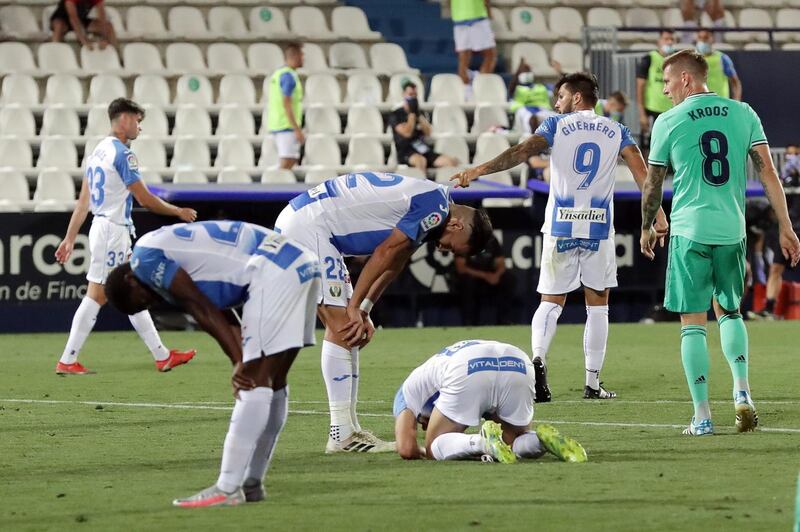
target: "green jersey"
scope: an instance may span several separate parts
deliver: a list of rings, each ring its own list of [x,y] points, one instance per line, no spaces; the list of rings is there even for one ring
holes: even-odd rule
[[[692,95],[679,105],[659,115],[653,126],[649,159],[650,165],[663,166],[671,165],[674,170],[673,195],[671,217],[671,233],[699,243],[713,245],[731,245],[745,239],[745,214],[746,165],[749,150],[755,145],[768,144],[759,117],[748,104],[720,97],[712,92]]]

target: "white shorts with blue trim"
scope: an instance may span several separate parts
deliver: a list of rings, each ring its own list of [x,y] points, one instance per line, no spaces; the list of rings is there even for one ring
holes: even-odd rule
[[[131,253],[131,239],[129,227],[116,224],[101,216],[94,216],[89,233],[90,263],[86,278],[90,282],[101,284],[105,284],[106,279],[111,270],[128,260]]]
[[[618,286],[617,281],[616,249],[613,231],[608,239],[600,240],[577,239],[551,236],[547,234],[543,235],[543,239],[540,272],[537,290],[541,295],[557,295],[566,294],[578,289],[581,285],[599,291]]]
[[[491,25],[490,20],[487,18],[462,24],[454,24],[454,30],[453,30],[456,52],[469,51],[481,51],[497,47]]]

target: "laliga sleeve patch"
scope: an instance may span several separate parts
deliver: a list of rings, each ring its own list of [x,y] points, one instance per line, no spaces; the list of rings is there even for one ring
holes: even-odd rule
[[[129,152],[127,155],[127,161],[128,169],[132,171],[138,170],[139,166],[138,164],[138,160],[136,156],[133,152]]]
[[[421,220],[420,225],[423,231],[427,232],[441,224],[443,218],[442,214],[437,212],[433,212]]]

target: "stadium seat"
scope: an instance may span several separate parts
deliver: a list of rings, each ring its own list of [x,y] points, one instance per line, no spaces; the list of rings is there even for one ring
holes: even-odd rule
[[[62,42],[47,42],[39,45],[37,52],[38,64],[40,69],[47,72],[56,73],[65,73],[78,71],[79,67],[74,53],[70,45]]]
[[[87,103],[92,104],[105,104],[106,106],[115,99],[121,97],[127,97],[127,90],[124,82],[119,76],[107,74],[93,76],[90,82]]]
[[[92,137],[86,136],[84,140],[84,144],[83,157],[81,161],[80,167],[84,167],[88,158],[92,153],[98,144],[103,140],[109,136],[109,131],[107,130],[103,135],[91,136]]]
[[[127,38],[127,31],[125,27],[123,18],[119,10],[115,7],[104,4],[105,13],[108,20],[111,24],[118,38]],[[95,12],[97,8],[94,8],[90,13],[91,18],[96,18]]]
[[[312,168],[306,171],[304,179],[304,183],[311,184],[319,184],[330,179],[337,177],[338,173],[336,167],[324,167],[322,168]]]
[[[205,108],[195,105],[179,105],[175,114],[175,122],[172,134],[174,136],[192,136],[207,137],[212,135],[212,126],[210,117]]]
[[[403,165],[399,165],[393,172],[406,177],[416,179],[426,180],[427,176],[426,172],[422,170],[412,166]]]
[[[224,168],[218,173],[216,181],[217,183],[232,184],[252,184],[253,180],[248,172],[244,170],[235,168]]]
[[[417,72],[413,69],[409,66],[405,52],[402,47],[394,43],[376,43],[371,46],[370,51],[370,62],[373,70],[392,75],[399,73],[406,73]]]
[[[162,17],[157,8],[152,6],[147,6],[135,5],[128,8],[126,15],[127,36],[132,37],[157,37],[162,38],[168,33]]]
[[[43,137],[58,135],[70,136],[75,137],[81,135],[80,128],[80,121],[76,112],[73,108],[66,107],[59,105],[54,105],[46,108],[43,115],[42,127],[39,135]]]
[[[76,193],[75,184],[70,174],[64,171],[56,170],[45,170],[40,172],[37,178],[35,191],[33,197],[34,202],[40,202],[49,201],[69,203],[73,202],[76,198]]]
[[[240,39],[248,37],[249,33],[244,18],[240,9],[236,7],[224,6],[217,6],[210,9],[208,15],[208,19],[209,29],[212,34],[229,39]]]
[[[311,105],[306,108],[305,115],[305,125],[310,134],[324,134],[337,135],[341,133],[341,121],[338,113],[335,108],[325,105]]]
[[[509,141],[504,135],[493,133],[483,133],[478,136],[476,144],[476,152],[473,160],[473,164],[481,164],[492,159],[510,147]]]
[[[725,26],[728,27],[733,28],[737,27],[736,20],[731,11],[725,9],[724,14]],[[713,27],[713,22],[710,17],[705,11],[701,15],[701,27]],[[725,39],[728,33],[719,33],[717,38]],[[764,35],[764,40],[766,40],[766,34],[761,34]],[[754,24],[749,23],[750,27]]]
[[[772,51],[772,47],[768,43],[753,42],[744,44],[743,49],[749,51]]]
[[[332,75],[326,74],[312,74],[307,77],[305,85],[305,100],[306,104],[337,104],[341,103],[341,90],[338,81]]]
[[[348,153],[345,161],[345,165],[352,166],[363,165],[372,167],[385,165],[385,158],[383,145],[379,138],[366,136],[357,136],[350,139],[348,147]]]
[[[459,164],[467,164],[470,162],[469,155],[469,149],[466,141],[464,137],[459,135],[444,135],[438,137],[434,146],[434,152],[450,156],[458,160]]]
[[[655,10],[650,8],[636,7],[627,10],[625,16],[625,27],[651,27],[656,28],[661,26],[661,22],[660,18]],[[656,33],[638,32],[625,32],[626,38],[633,40],[639,39],[644,40],[655,40]]]
[[[175,142],[173,156],[170,163],[170,167],[181,170],[188,169],[202,169],[210,167],[210,152],[209,147],[205,140],[194,137],[180,137]]]
[[[275,7],[262,6],[260,7],[255,7],[250,11],[249,18],[250,31],[254,35],[270,39],[277,39],[286,38],[291,36],[284,13]]]
[[[586,20],[587,26],[594,27],[610,27],[621,28],[624,24],[621,16],[618,10],[610,7],[593,7],[588,10]],[[627,35],[624,33],[620,33],[618,37],[622,38]]]
[[[268,76],[284,64],[284,60],[283,53],[279,46],[273,43],[256,43],[250,45],[247,52],[248,66],[251,72]]]
[[[454,182],[449,179],[458,172],[466,168],[466,166],[459,165],[454,167],[446,167],[436,168],[434,171],[434,178],[435,182],[452,186]]]
[[[347,39],[360,40],[375,40],[381,37],[381,33],[371,30],[365,13],[361,8],[348,6],[340,6],[334,8],[332,12],[332,30],[338,37]]]
[[[330,70],[324,53],[319,45],[312,43],[303,43],[304,61],[304,65],[302,69],[303,70],[310,73],[319,72],[324,72]],[[283,64],[283,58],[280,63]]]
[[[117,51],[111,45],[102,50],[97,47],[92,51],[86,47],[82,47],[80,52],[82,69],[87,72],[93,73],[114,72],[119,71],[122,69]]]
[[[244,56],[239,46],[232,43],[226,42],[224,43],[216,43],[210,44],[207,50],[208,67],[211,72],[224,74],[233,73],[242,73],[248,71]]]
[[[347,122],[345,133],[351,135],[357,135],[361,134],[372,135],[380,135],[384,133],[384,123],[380,112],[377,107],[370,105],[365,105],[352,105],[348,107]]]
[[[67,74],[57,74],[50,76],[47,80],[43,103],[50,104],[62,104],[66,105],[79,106],[84,103],[84,99],[82,86],[78,78],[73,75]]]
[[[226,105],[219,111],[218,124],[215,133],[217,136],[230,135],[236,135],[246,137],[250,137],[255,136],[255,122],[252,114],[248,108],[236,105]]]
[[[26,44],[15,42],[0,42],[0,72],[13,73],[18,73],[33,72],[37,70],[32,51]]]
[[[522,59],[529,65],[536,76],[551,78],[557,75],[556,71],[551,65],[545,50],[539,43],[524,42],[526,43],[517,43],[513,45],[512,52],[512,70],[516,70]]]
[[[512,40],[519,37],[510,30],[506,16],[504,11],[497,7],[491,7],[490,20],[491,28],[497,40]]]
[[[16,6],[12,5],[0,8],[0,30],[4,33],[12,37],[20,38],[37,36],[42,33],[36,18],[31,10],[28,6]]]
[[[107,105],[95,105],[89,109],[86,128],[83,134],[86,137],[95,137],[108,135],[110,131],[110,122],[108,116]]]
[[[522,39],[537,40],[553,40],[556,36],[548,27],[544,13],[540,9],[533,7],[518,7],[511,10],[509,21],[510,30]],[[514,64],[512,70],[517,69]]]
[[[432,103],[450,103],[460,105],[464,103],[465,99],[465,90],[464,85],[460,77],[455,74],[437,74],[432,77],[430,92],[428,101]]]
[[[213,92],[209,80],[204,76],[186,74],[180,77],[175,85],[177,90],[174,104],[195,104],[208,107],[213,103]]]
[[[233,135],[222,137],[218,145],[217,155],[214,163],[214,167],[219,168],[227,167],[248,168],[252,168],[255,164],[254,150],[252,145],[249,140]]]
[[[577,9],[570,7],[554,7],[549,11],[548,18],[548,26],[554,34],[555,38],[565,38],[571,40],[579,40],[582,36],[582,28],[584,25],[583,19],[580,13]]]
[[[273,135],[268,134],[264,134],[259,157],[258,166],[261,168],[277,168],[279,160]]]
[[[480,104],[475,107],[472,133],[479,134],[488,131],[495,126],[499,126],[508,129],[509,125],[507,110],[507,105],[503,104]]]
[[[30,194],[27,180],[22,172],[12,170],[0,169],[0,211],[15,211],[29,204],[30,200]]]
[[[306,39],[323,40],[330,40],[335,38],[335,35],[329,30],[323,13],[319,8],[311,6],[298,6],[291,9],[289,16],[289,20],[291,31],[295,34]]]
[[[292,171],[287,169],[270,169],[263,172],[260,179],[260,183],[271,184],[279,184],[283,183],[288,184],[292,184],[297,183],[297,179]]]
[[[338,69],[369,69],[364,49],[359,44],[348,42],[338,42],[331,45],[329,49],[329,64],[331,68]]]
[[[356,73],[348,77],[345,103],[376,105],[382,103],[383,99],[382,95],[383,91],[381,83],[375,75],[370,73]]]
[[[78,156],[76,148],[72,140],[62,137],[46,137],[41,141],[39,154],[36,166],[38,168],[55,168],[63,170],[75,170],[78,166]]]
[[[334,139],[327,135],[309,135],[306,139],[303,165],[337,166],[341,166],[341,152],[337,143]]]
[[[248,106],[254,106],[256,103],[256,92],[252,80],[249,76],[241,74],[229,74],[222,77],[220,81],[219,92],[217,103],[222,104],[234,104]]]
[[[502,77],[496,74],[479,74],[475,76],[472,84],[475,103],[487,103],[502,104],[507,102],[508,98],[508,91]]]
[[[663,9],[662,16],[662,26],[669,28],[678,28],[683,26],[683,17],[679,8],[675,7]],[[653,48],[655,48],[655,41],[656,40],[652,39],[653,44]]]
[[[208,177],[204,172],[189,168],[183,168],[174,172],[172,182],[178,184],[204,184],[208,183]]]
[[[617,164],[615,172],[615,182],[635,182],[632,173],[627,165],[621,163]]]
[[[753,8],[744,8],[739,11],[738,21],[740,27],[773,27],[773,21],[770,15],[765,9]],[[725,34],[725,40],[731,42],[744,43],[756,40],[765,41],[766,34],[762,32],[745,32],[730,32]]]
[[[167,69],[175,72],[186,73],[199,73],[207,70],[204,59],[199,47],[193,43],[181,42],[168,44],[165,55]]]
[[[3,167],[7,167],[23,169],[27,169],[33,166],[32,162],[33,160],[32,151],[28,141],[20,138],[7,137],[5,138],[0,138],[0,159]]]
[[[151,74],[139,75],[134,81],[132,99],[142,105],[150,104],[160,107],[165,107],[171,104],[170,90],[167,82],[162,76]]]
[[[187,39],[204,37],[208,37],[208,29],[202,13],[199,8],[188,6],[177,6],[170,9],[167,16],[167,25],[170,32],[180,39]]]
[[[144,105],[145,116],[140,125],[142,131],[142,135],[146,135],[152,137],[167,137],[169,134],[169,123],[165,112],[161,107],[153,105]]]
[[[165,168],[167,159],[165,147],[160,140],[146,136],[141,136],[131,142],[131,150],[135,153],[139,163],[140,169],[161,169]],[[143,127],[143,133],[145,132]]]
[[[140,175],[143,182],[148,185],[163,183],[163,179],[160,173],[155,171],[140,171]]]
[[[584,63],[583,50],[582,46],[576,43],[571,43],[559,42],[554,44],[551,53],[551,59],[560,63],[561,67],[564,72],[577,72],[585,70]]]
[[[0,106],[0,137],[21,137],[26,138],[36,136],[36,125],[34,116],[30,109],[24,106],[17,104]],[[4,166],[3,161],[0,159],[0,167]]]
[[[15,104],[30,106],[39,105],[39,90],[38,85],[31,75],[23,74],[10,74],[3,77],[0,93],[0,104],[6,105]]]
[[[796,28],[800,27],[800,9],[790,8],[784,8],[778,10],[776,17],[776,22],[775,26],[778,28]],[[783,41],[791,40],[800,41],[800,32],[784,32],[776,34],[776,40]],[[800,6],[800,2],[796,5]]]
[[[165,70],[163,62],[157,47],[153,44],[149,43],[138,42],[126,44],[123,49],[123,60],[125,69],[131,72],[144,73],[159,73]]]
[[[419,102],[425,102],[426,100],[425,85],[419,76],[408,73],[400,73],[391,75],[389,83],[389,93],[387,96],[387,103],[398,104],[403,101],[403,92],[402,85],[405,80],[409,80],[415,83]]]
[[[434,107],[432,121],[433,135],[446,134],[467,134],[467,120],[465,112],[460,106],[446,103],[439,103]]]

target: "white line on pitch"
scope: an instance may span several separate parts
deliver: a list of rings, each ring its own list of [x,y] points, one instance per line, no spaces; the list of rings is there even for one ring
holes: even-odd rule
[[[136,403],[89,401],[42,400],[34,399],[0,399],[0,403],[48,404],[53,405],[60,405],[113,406],[139,408],[157,408],[191,410],[209,410],[230,411],[232,407],[197,404],[145,403]],[[599,426],[616,427],[672,429],[685,428],[685,425],[669,424],[643,423],[609,422],[576,421],[558,420],[544,420],[538,419],[537,422],[546,423],[585,426]],[[758,429],[764,432],[787,433],[800,433],[800,429],[790,428],[778,428],[762,427]],[[304,410],[290,410],[290,413],[298,415],[329,415],[328,411]],[[358,413],[363,417],[373,417],[392,418],[392,414],[370,413]]]
[[[595,404],[602,405],[625,404],[644,405],[651,404],[655,405],[662,404],[679,404],[681,405],[692,404],[692,400],[627,400],[615,399],[607,401],[600,400],[596,401],[584,400],[557,400],[552,403],[557,404]],[[757,404],[772,405],[800,405],[800,401],[778,400],[756,400]],[[227,402],[209,401],[207,402],[180,402],[176,404],[199,405],[221,405],[230,404]],[[290,400],[290,404],[328,404],[328,401],[310,400]],[[385,400],[358,400],[359,404],[391,404],[393,401]],[[711,400],[710,404],[729,404],[733,401],[721,400]]]

